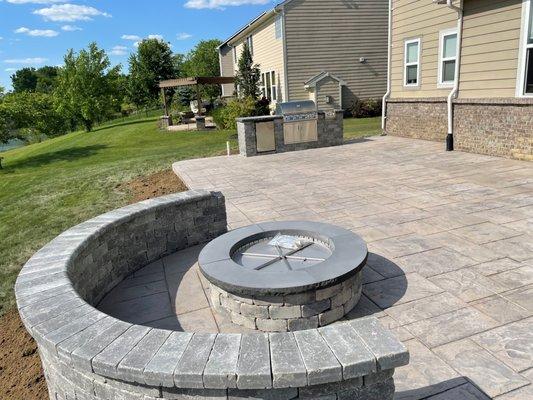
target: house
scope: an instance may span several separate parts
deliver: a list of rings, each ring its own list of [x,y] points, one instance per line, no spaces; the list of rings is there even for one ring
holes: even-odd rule
[[[384,100],[384,128],[387,134],[424,139],[446,142],[448,150],[456,149],[477,153],[532,160],[533,154],[533,0],[390,0],[390,48],[388,90]]]
[[[388,0],[287,0],[259,16],[229,38],[219,48],[221,76],[233,76],[245,41],[249,44],[255,63],[261,67],[261,90],[273,103],[297,100],[313,99],[320,109],[348,109],[356,99],[381,98],[386,90]],[[234,85],[224,85],[223,96],[232,96],[235,90]]]

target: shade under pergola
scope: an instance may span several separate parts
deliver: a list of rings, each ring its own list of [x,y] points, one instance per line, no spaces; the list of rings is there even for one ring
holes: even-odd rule
[[[182,78],[166,80],[160,82],[159,87],[161,90],[162,95],[165,109],[165,116],[168,116],[168,109],[166,99],[164,92],[165,89],[170,88],[188,86],[196,86],[199,114],[201,115],[202,106],[200,105],[202,104],[200,92],[200,85],[217,85],[230,84],[235,82],[235,77],[185,77],[187,78]]]

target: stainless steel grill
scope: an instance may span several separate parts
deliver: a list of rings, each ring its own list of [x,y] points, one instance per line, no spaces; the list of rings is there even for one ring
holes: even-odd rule
[[[282,103],[277,105],[276,113],[283,116],[284,124],[284,140],[285,144],[292,144],[318,141],[317,127],[318,115],[316,104],[311,100],[305,100],[303,101],[297,101]]]

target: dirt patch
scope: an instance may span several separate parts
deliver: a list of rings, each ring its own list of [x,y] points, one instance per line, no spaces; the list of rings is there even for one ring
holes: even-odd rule
[[[0,399],[7,400],[41,400],[48,399],[48,393],[39,357],[37,351],[37,345],[31,337],[26,331],[19,317],[17,310],[11,310],[0,319]]]
[[[6,313],[0,320],[0,400],[45,400],[49,398],[46,384],[37,350],[37,345],[25,329],[20,319],[18,312],[14,309]],[[170,170],[166,170],[144,177],[138,178],[120,185],[118,189],[131,194],[131,203],[169,194],[188,190],[187,186]]]
[[[119,190],[124,190],[131,194],[131,202],[134,203],[156,197],[188,190],[187,186],[184,184],[172,170],[165,170],[148,176],[138,178],[120,185]]]

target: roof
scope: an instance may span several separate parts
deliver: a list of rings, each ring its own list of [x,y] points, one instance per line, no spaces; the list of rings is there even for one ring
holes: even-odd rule
[[[183,78],[160,81],[159,86],[161,88],[165,88],[185,86],[195,85],[200,84],[227,84],[234,83],[235,79],[234,77],[186,77],[188,78]]]
[[[293,0],[285,0],[275,6],[271,9],[262,13],[236,32],[222,43],[218,48],[220,48],[226,45],[231,41],[237,37],[245,32],[250,30],[256,26],[263,22],[268,18],[275,14],[279,13],[281,8],[285,5],[291,2]]]
[[[337,77],[325,71],[322,71],[304,83],[305,87],[308,88],[315,87],[317,83],[324,79],[328,77],[335,80],[339,82],[340,85],[346,85],[346,82],[340,78]]]

